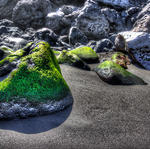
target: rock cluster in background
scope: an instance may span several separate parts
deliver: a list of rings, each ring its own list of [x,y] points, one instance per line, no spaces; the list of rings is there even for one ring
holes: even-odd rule
[[[147,0],[136,0],[138,1],[130,0],[81,0],[83,1],[75,0],[72,1],[68,0],[57,1],[51,0],[12,0],[14,1],[6,0],[2,0],[0,3],[0,8],[1,12],[0,17],[0,46],[4,46],[9,49],[14,50],[20,49],[25,46],[28,42],[35,41],[43,40],[48,42],[52,46],[54,50],[60,51],[65,50],[71,50],[76,48],[80,46],[88,46],[92,48],[95,52],[99,53],[103,52],[120,51],[124,51],[130,54],[133,59],[133,61],[137,62],[146,69],[150,69],[149,62],[149,55],[150,51],[149,46],[149,36],[150,30],[149,26],[150,22],[150,2]],[[123,38],[118,37],[122,34]]]

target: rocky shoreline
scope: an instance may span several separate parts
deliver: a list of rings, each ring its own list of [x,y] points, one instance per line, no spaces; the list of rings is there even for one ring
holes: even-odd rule
[[[1,106],[5,107],[1,109],[1,115],[2,119],[8,114],[8,118],[13,117],[19,117],[21,118],[39,114],[38,107],[32,109],[30,106],[25,109],[21,107],[22,103],[17,104],[13,101],[13,97],[26,98],[27,102],[48,99],[56,101],[68,93],[69,87],[63,78],[59,64],[65,64],[88,71],[95,71],[100,78],[100,79],[109,84],[118,85],[148,85],[145,81],[134,73],[130,73],[128,70],[129,65],[134,64],[138,65],[147,70],[150,70],[150,30],[149,26],[150,22],[150,1],[146,0],[136,0],[84,0],[80,1],[76,0],[71,1],[67,0],[57,1],[51,0],[8,0],[0,2],[0,8],[1,12],[0,16],[0,94]],[[92,62],[96,64],[95,68],[89,67]],[[20,108],[24,109],[23,114],[18,114]],[[8,105],[8,111],[12,111],[12,115],[8,113],[5,110]],[[113,55],[106,57],[108,53],[113,53]],[[105,58],[102,58],[103,53],[105,53]],[[72,98],[70,98],[70,105],[72,102]],[[59,108],[56,105],[56,112]],[[17,109],[13,111],[12,108],[16,108]]]

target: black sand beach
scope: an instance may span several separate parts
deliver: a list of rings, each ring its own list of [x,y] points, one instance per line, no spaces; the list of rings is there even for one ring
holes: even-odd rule
[[[79,149],[77,148],[86,149],[149,149],[150,147],[150,76],[150,72],[133,66],[130,66],[129,70],[144,79],[149,84],[145,86],[115,86],[109,85],[99,79],[95,72],[81,70],[70,66],[62,65],[61,68],[65,79],[70,87],[74,100],[73,106],[60,113],[48,116],[33,118],[28,120],[6,121],[0,121],[0,149],[70,149]]]

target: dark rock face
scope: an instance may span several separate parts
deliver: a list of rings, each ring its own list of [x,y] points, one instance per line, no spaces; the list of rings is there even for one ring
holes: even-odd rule
[[[35,40],[43,40],[48,42],[51,46],[55,46],[58,40],[58,36],[50,29],[46,28],[42,28],[42,29],[37,30],[34,36],[35,38]]]
[[[114,46],[112,42],[108,39],[105,39],[98,41],[94,49],[96,52],[96,53],[105,52],[113,51]]]
[[[20,1],[19,1],[15,7],[14,6],[12,17],[13,21],[18,25],[23,28],[32,27],[36,27],[34,28],[41,27],[43,26],[44,18],[47,14],[48,12],[52,10],[51,4],[50,1],[46,0],[22,0]]]
[[[102,38],[107,36],[109,32],[109,23],[105,16],[101,12],[101,10],[97,3],[93,2],[86,2],[85,6],[84,6],[76,20],[76,24],[83,33],[90,39],[92,38],[93,39],[102,39]]]
[[[21,0],[1,0],[0,3],[0,13],[1,11],[0,15],[0,19],[10,19],[11,21],[12,17],[13,9],[17,3],[17,2]]]
[[[125,26],[125,19],[122,17],[120,13],[113,9],[108,8],[104,8],[102,9],[101,10],[102,14],[104,14],[108,21],[110,25],[110,32],[118,32],[124,30]]]
[[[126,15],[125,19],[125,23],[128,30],[131,30],[133,28],[133,24],[136,22],[138,13],[140,12],[140,7],[133,7],[129,8],[129,9],[125,11]]]
[[[63,27],[62,18],[64,17],[64,13],[62,11],[58,10],[57,12],[53,12],[48,14],[46,18],[46,27],[52,29],[53,31],[59,33],[57,32],[61,32],[60,31]]]
[[[71,45],[75,45],[79,43],[82,45],[86,45],[88,42],[88,38],[83,34],[85,33],[82,33],[77,27],[73,27],[70,29],[69,38],[69,42]]]

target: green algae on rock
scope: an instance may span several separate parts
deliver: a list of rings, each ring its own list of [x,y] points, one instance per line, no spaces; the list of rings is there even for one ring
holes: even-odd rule
[[[63,50],[57,57],[58,63],[61,64],[66,64],[77,67],[82,69],[89,70],[90,70],[90,67],[81,59],[75,54],[74,54],[69,51],[69,52],[65,50]]]
[[[33,42],[29,43],[22,49],[18,50],[14,52],[11,51],[11,55],[10,53],[7,57],[5,57],[1,60],[0,61],[0,77],[1,77],[7,74],[13,70],[15,67],[16,69],[16,66],[18,62],[19,59],[24,56],[28,54],[30,50],[30,46],[31,47],[33,43],[31,43]]]
[[[84,61],[88,63],[92,63],[99,62],[99,58],[97,54],[93,49],[89,47],[83,46],[84,47],[79,47],[75,49],[74,48],[71,52],[70,50],[70,53],[75,54]]]
[[[129,60],[128,56],[127,56],[123,53],[119,52],[115,52],[117,53],[113,54],[111,60],[112,58],[112,61],[116,63],[125,68],[127,68],[127,65],[131,64],[130,60]]]
[[[146,85],[146,84],[142,79],[131,73],[125,70],[124,68],[112,61],[104,61],[103,63],[99,64],[95,70],[101,79],[110,84],[119,85]]]
[[[63,78],[58,62],[49,44],[45,42],[38,42],[40,43],[31,44],[30,50],[27,48],[19,50],[10,55],[1,61],[0,62],[0,68],[4,62],[5,61],[9,61],[13,62],[14,60],[19,59],[19,62],[16,69],[12,71],[6,79],[1,82],[0,83],[0,101],[4,102],[14,100],[19,100],[23,98],[27,99],[28,101],[35,102],[44,102],[50,100],[54,101],[59,100],[65,97],[69,92],[69,88],[66,82]]]
[[[62,52],[58,51],[53,50],[53,51],[56,57],[57,56]]]
[[[0,46],[0,60],[1,60],[12,53],[13,51],[9,48],[6,46]]]

